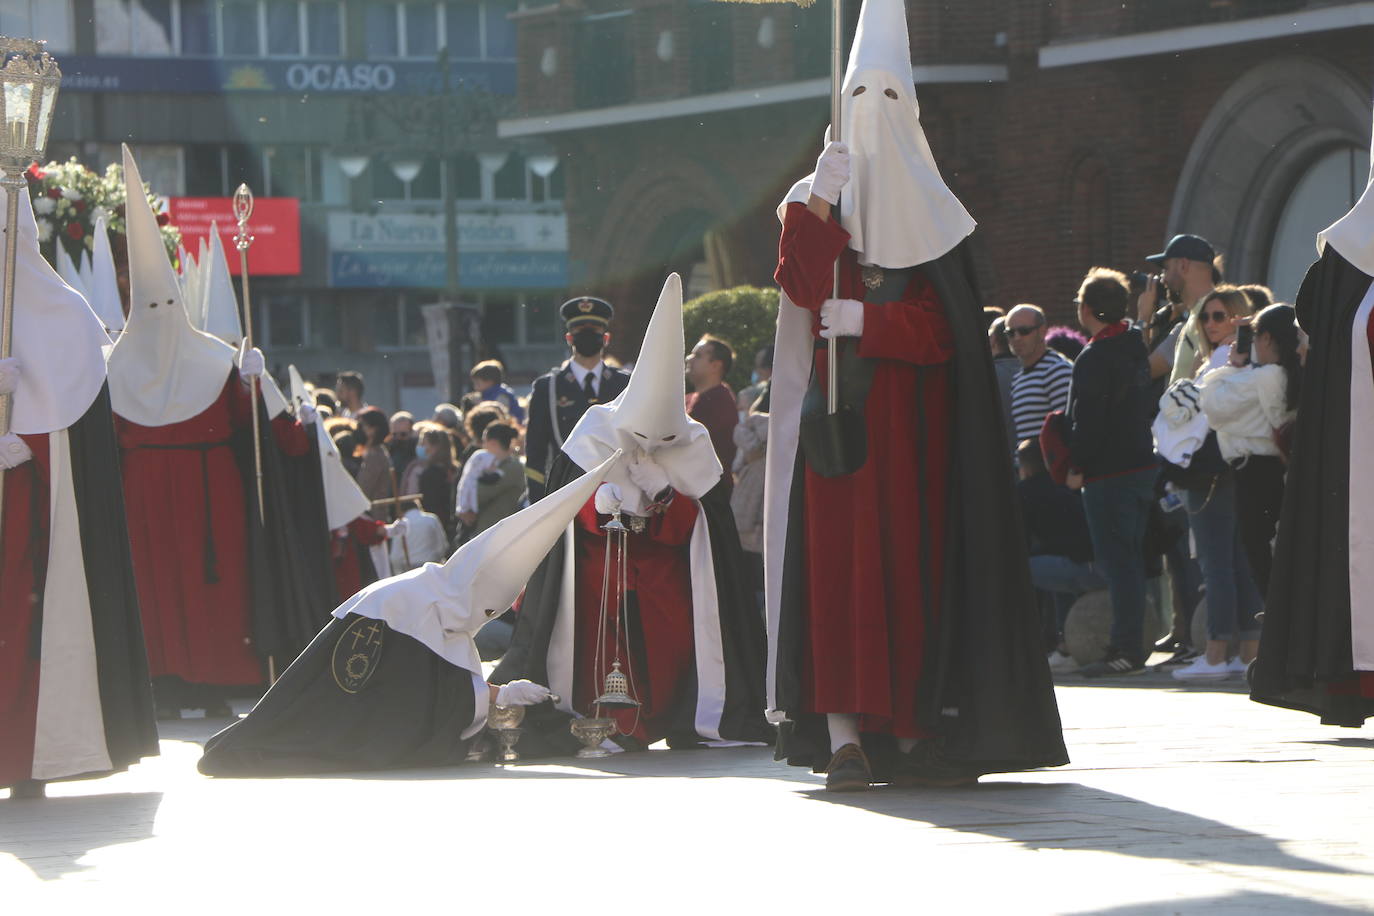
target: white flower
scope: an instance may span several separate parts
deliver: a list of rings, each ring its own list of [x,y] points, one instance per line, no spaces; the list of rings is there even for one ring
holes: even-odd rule
[[[95,207],[92,213],[92,224],[99,220],[103,219],[107,224],[111,221],[112,215],[112,211],[104,205]]]
[[[61,193],[64,198],[69,201],[82,200],[82,195],[75,188],[63,187],[61,189]]]
[[[50,220],[44,219],[37,220],[38,234],[39,242],[45,242],[52,238],[53,230],[53,224]]]
[[[56,202],[45,195],[33,199],[33,208],[36,214],[41,215],[45,215],[53,213],[56,207]]]

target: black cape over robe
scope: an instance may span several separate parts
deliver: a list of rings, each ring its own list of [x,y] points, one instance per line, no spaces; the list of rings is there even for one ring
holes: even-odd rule
[[[725,700],[719,732],[723,740],[766,742],[773,739],[773,731],[765,719],[764,671],[766,647],[762,620],[751,592],[729,500],[729,491],[720,483],[698,500],[708,525],[717,590],[725,677]],[[548,685],[547,656],[559,607],[566,545],[561,539],[536,569],[526,589],[510,646],[489,680],[494,685],[522,678]],[[544,705],[527,714],[519,747],[521,754],[568,753],[580,746],[568,732],[568,716]],[[546,493],[552,493],[584,474],[583,470],[560,450],[547,473]],[[679,710],[671,734],[695,734],[696,703],[684,703]],[[695,685],[689,695],[696,697]]]
[[[999,389],[992,363],[968,239],[940,258],[919,266],[939,294],[956,347],[951,369],[952,410],[943,587],[937,621],[927,621],[926,662],[918,697],[921,727],[941,736],[944,756],[973,775],[1063,765],[1068,759],[1043,643],[1006,436]],[[824,715],[801,713],[805,634],[804,462],[799,450],[789,506],[777,655],[776,700],[789,719],[780,729],[777,757],[822,772],[832,756]],[[876,772],[883,773],[893,764],[896,743],[889,736],[866,735],[863,745]],[[920,558],[911,557],[911,570],[920,569]]]
[[[354,614],[330,622],[281,676],[245,718],[225,728],[208,740],[197,768],[205,775],[241,777],[279,776],[451,765],[465,761],[470,741],[460,736],[474,721],[476,699],[473,674],[449,663],[418,641],[387,627],[385,623]],[[359,621],[377,625],[382,632],[380,648],[366,663],[372,674],[355,692],[348,692],[337,679],[351,663],[352,637],[348,633],[344,654],[335,653],[350,626]]]
[[[1251,698],[1259,703],[1312,712],[1326,724],[1357,727],[1374,714],[1374,699],[1331,694],[1326,687],[1355,678],[1352,653],[1349,536],[1350,431],[1352,422],[1374,422],[1374,418],[1351,417],[1352,333],[1365,334],[1365,328],[1352,328],[1356,313],[1374,280],[1327,245],[1322,257],[1308,270],[1295,303],[1299,322],[1311,340],[1301,391],[1258,657],[1253,668]]]
[[[252,582],[254,645],[263,660],[273,657],[278,670],[307,646],[340,601],[335,599],[332,561],[329,554],[331,539],[325,511],[322,476],[317,440],[312,429],[306,428],[307,451],[298,457],[285,454],[276,441],[260,394],[257,403],[261,441],[265,524],[259,517],[251,433],[235,444],[248,502],[249,557]]]
[[[107,384],[84,415],[68,429],[73,479],[91,613],[99,689],[107,750],[114,771],[122,771],[140,759],[159,754],[157,729],[127,525],[117,443]]]

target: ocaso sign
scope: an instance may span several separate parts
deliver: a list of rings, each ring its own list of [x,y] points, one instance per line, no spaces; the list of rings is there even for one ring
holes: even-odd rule
[[[343,63],[296,63],[286,69],[286,82],[292,91],[386,91],[393,89],[396,82],[396,73],[392,65],[364,63],[349,64]]]

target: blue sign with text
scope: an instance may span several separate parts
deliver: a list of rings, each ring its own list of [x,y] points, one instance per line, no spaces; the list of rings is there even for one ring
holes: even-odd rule
[[[61,59],[63,91],[191,93],[252,92],[300,94],[331,94],[368,92],[422,94],[438,92],[443,82],[437,64],[432,61],[297,60],[205,58],[162,58],[64,55]],[[450,66],[450,90],[474,88],[500,95],[514,95],[516,82],[516,64],[512,61],[454,61]]]
[[[333,251],[330,257],[330,285],[334,287],[394,287],[442,289],[445,284],[446,266],[444,254],[436,252]],[[566,252],[459,252],[459,281],[464,288],[495,289],[530,289],[565,288],[568,284],[568,260]]]

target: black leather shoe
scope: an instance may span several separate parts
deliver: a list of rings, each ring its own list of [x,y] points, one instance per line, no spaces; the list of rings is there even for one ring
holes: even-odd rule
[[[826,769],[826,790],[839,792],[850,791],[868,791],[872,786],[872,773],[867,757],[857,744],[850,743],[843,746],[833,755]]]

